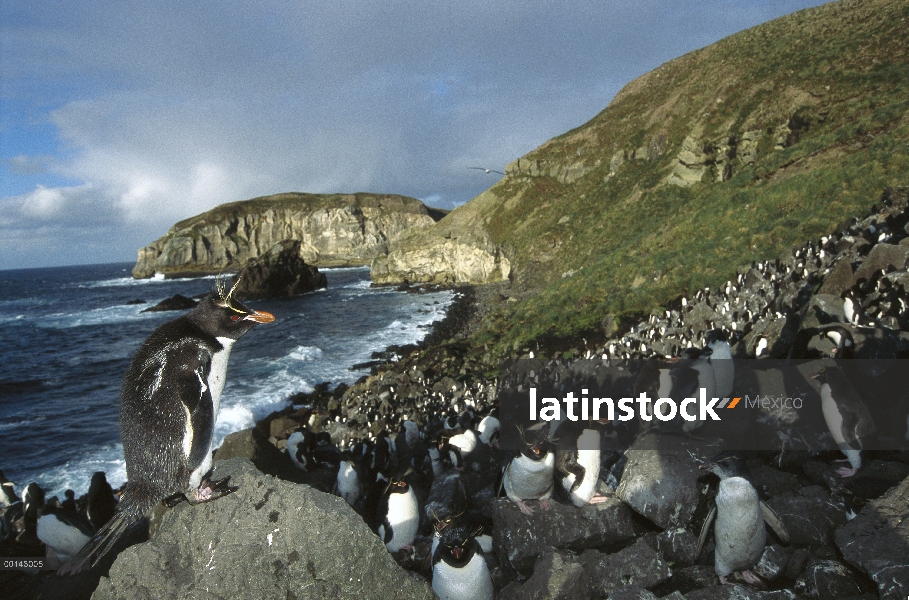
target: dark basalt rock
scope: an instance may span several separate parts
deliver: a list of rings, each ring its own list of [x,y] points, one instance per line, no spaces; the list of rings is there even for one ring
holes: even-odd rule
[[[241,298],[255,299],[291,297],[326,287],[326,277],[315,267],[308,265],[303,258],[303,246],[298,240],[285,240],[272,247],[264,256],[250,260],[244,268],[232,281],[232,285],[239,279],[235,292]]]
[[[846,561],[865,572],[876,584],[881,599],[904,599],[909,596],[909,563],[906,559],[909,554],[909,477],[883,496],[868,503],[856,518],[837,530],[835,535],[836,543]]]
[[[613,591],[629,586],[635,586],[643,588],[652,588],[669,579],[673,573],[668,564],[643,541],[640,540],[631,546],[613,554],[606,554],[593,550],[585,550],[579,558],[579,562],[583,565],[589,588],[602,596],[610,596]]]
[[[140,312],[156,312],[176,310],[188,310],[194,308],[197,304],[195,300],[186,297],[180,294],[176,294],[175,296],[162,301],[156,305],[143,310]]]
[[[492,519],[494,524],[493,543],[503,564],[510,564],[517,572],[529,572],[543,551],[553,547],[577,551],[625,542],[636,536],[631,511],[619,500],[612,498],[601,504],[580,508],[553,502],[551,511],[538,510],[536,502],[530,502],[535,513],[531,516],[524,515],[510,499],[498,499],[493,507]]]
[[[231,476],[231,484],[239,486],[237,491],[214,501],[194,506],[184,503],[167,512],[155,537],[147,543],[131,547],[120,554],[110,571],[110,577],[102,579],[92,598],[96,600],[118,599],[201,598],[326,598],[353,599],[382,597],[402,600],[435,598],[429,586],[397,566],[382,543],[342,499],[262,474],[248,460],[237,458],[218,463],[214,477]]]

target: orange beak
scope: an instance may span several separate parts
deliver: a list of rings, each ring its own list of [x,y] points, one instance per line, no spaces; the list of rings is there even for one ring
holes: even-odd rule
[[[274,315],[268,312],[262,311],[254,311],[244,319],[254,321],[258,323],[269,323],[275,321]]]

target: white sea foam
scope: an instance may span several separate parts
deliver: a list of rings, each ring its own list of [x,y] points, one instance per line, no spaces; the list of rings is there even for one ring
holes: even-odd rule
[[[106,446],[71,459],[60,465],[38,474],[34,478],[17,482],[19,487],[23,487],[32,481],[38,481],[45,490],[47,499],[54,495],[63,500],[65,489],[73,489],[77,497],[87,493],[93,474],[98,471],[105,472],[107,480],[113,488],[117,488],[123,485],[127,479],[122,445],[118,443]]]
[[[159,317],[161,313],[143,313],[142,310],[155,304],[147,304],[145,305],[121,305],[68,313],[56,313],[40,317],[35,320],[35,326],[46,328],[63,329],[82,326],[88,326],[117,323],[139,320],[154,319]]]
[[[167,279],[163,274],[157,273],[152,278],[138,279],[130,277],[124,277],[73,284],[79,288],[96,288],[125,287],[144,286],[164,283],[173,284],[177,280],[171,279]],[[186,278],[180,278],[180,282],[185,282],[205,280],[216,280],[220,275],[206,275],[206,276]]]
[[[323,356],[323,352],[320,348],[311,346],[297,346],[288,356],[292,359],[302,361],[311,361],[319,359]]]

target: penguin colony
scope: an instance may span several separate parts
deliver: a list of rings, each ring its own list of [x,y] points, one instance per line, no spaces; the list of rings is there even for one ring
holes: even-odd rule
[[[502,382],[474,377],[468,358],[443,351],[422,363],[406,360],[329,400],[327,408],[307,411],[308,418],[286,437],[287,460],[303,473],[331,472],[331,490],[357,510],[394,555],[406,565],[421,538],[432,540],[420,567],[442,598],[493,598],[492,574],[484,557],[495,564],[488,538],[492,526],[487,517],[470,508],[500,495],[508,498],[529,519],[543,519],[552,501],[581,507],[605,500],[621,479],[621,449],[629,446],[636,433],[602,423],[565,424],[557,430],[521,431],[526,446],[513,456],[495,447],[502,428],[495,413],[497,389]],[[705,382],[705,362],[737,357],[787,356],[788,349],[780,347],[779,323],[801,322],[812,294],[845,255],[856,273],[875,246],[904,240],[909,216],[904,207],[885,206],[882,211],[835,234],[801,247],[782,259],[754,264],[718,290],[703,290],[654,313],[617,337],[581,350],[584,358],[603,358],[610,362],[643,359],[634,386],[671,389]],[[755,554],[769,541],[763,523],[769,524],[780,541],[786,541],[785,528],[760,499],[741,456],[721,454],[704,465],[721,483],[702,531],[697,553],[715,533],[714,569],[721,582],[740,571],[745,582],[754,583]],[[842,290],[840,314],[823,325],[807,350],[840,357],[861,355],[869,330],[906,332],[906,272],[884,267]],[[863,423],[840,408],[826,420],[834,439],[852,464],[839,475],[851,477],[861,465],[853,460],[852,443],[862,439],[861,427],[843,434],[843,421]],[[819,386],[828,385],[826,408],[850,404],[850,398],[837,394],[828,374],[818,374]],[[729,374],[715,366],[710,370],[717,395],[728,387]],[[538,361],[542,370],[565,370],[571,360]],[[33,489],[23,511],[33,513],[39,491]],[[68,536],[85,535],[86,514],[80,527],[73,524]],[[437,373],[455,371],[462,364],[465,376],[457,380]],[[68,548],[64,541],[44,542],[64,555]],[[681,429],[670,433],[693,436],[698,432]],[[90,534],[100,527],[93,518],[87,527]]]

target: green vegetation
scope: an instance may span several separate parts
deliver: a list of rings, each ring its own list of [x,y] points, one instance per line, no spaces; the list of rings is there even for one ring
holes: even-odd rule
[[[446,211],[426,207],[418,199],[397,195],[364,193],[342,194],[314,194],[290,192],[222,204],[204,213],[176,223],[171,230],[175,230],[219,223],[231,217],[280,209],[304,209],[309,211],[350,206],[365,208],[387,208],[400,212],[427,214],[439,220]]]
[[[735,35],[670,62],[628,84],[605,110],[588,123],[544,144],[521,160],[544,166],[533,174],[513,163],[508,176],[477,199],[455,210],[450,219],[484,224],[493,240],[507,250],[513,266],[512,279],[522,301],[502,304],[487,317],[472,343],[491,347],[494,354],[511,353],[513,348],[597,333],[606,314],[625,318],[649,311],[681,295],[731,279],[739,266],[779,256],[785,250],[834,231],[845,220],[866,214],[888,186],[909,186],[909,4],[902,0],[841,1],[796,13]],[[570,166],[583,167],[584,175],[568,184],[560,176]],[[677,169],[688,172],[687,187],[669,183]]]

